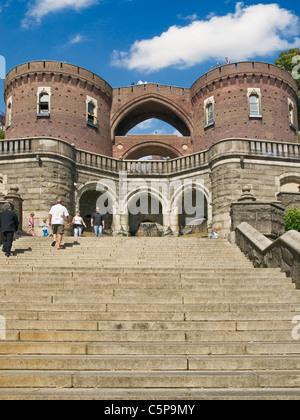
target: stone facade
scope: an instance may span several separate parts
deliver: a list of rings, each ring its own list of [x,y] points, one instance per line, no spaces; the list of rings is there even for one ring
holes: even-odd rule
[[[190,89],[150,84],[113,89],[102,79],[89,71],[68,64],[44,61],[25,64],[17,67],[10,72],[5,81],[5,99],[7,104],[6,139],[0,142],[0,193],[7,194],[10,188],[16,186],[23,200],[23,214],[25,223],[33,210],[40,226],[58,196],[62,196],[71,214],[79,208],[88,225],[98,199],[108,210],[106,221],[109,232],[125,235],[137,231],[140,223],[154,222],[163,227],[162,235],[170,231],[175,235],[205,226],[210,230],[216,227],[224,238],[231,229],[230,205],[239,199],[243,185],[251,185],[257,200],[274,202],[278,193],[300,185],[300,147],[297,141],[297,128],[291,121],[291,103],[297,104],[297,85],[288,73],[275,66],[261,63],[237,63],[214,70],[201,77]],[[173,125],[184,136],[126,136],[127,132],[138,123],[155,116]],[[137,158],[150,154],[169,157],[165,160],[141,162]],[[249,99],[252,94],[258,101],[250,108]],[[149,201],[155,209],[155,217],[147,205]],[[132,212],[130,207],[140,208],[139,215]],[[296,106],[293,121],[297,124]]]
[[[23,199],[23,214],[26,222],[31,212],[35,212],[40,226],[58,196],[62,196],[71,214],[80,209],[87,223],[99,197],[104,197],[110,214],[106,216],[108,228],[117,233],[121,231],[129,232],[136,229],[135,223],[154,221],[162,225],[165,233],[169,228],[176,234],[181,233],[185,226],[190,225],[189,217],[200,221],[207,220],[208,231],[216,227],[222,236],[226,236],[231,228],[230,205],[239,199],[242,187],[251,184],[257,200],[273,202],[292,170],[295,178],[300,180],[300,146],[288,144],[290,151],[289,155],[280,156],[282,145],[277,143],[241,140],[230,140],[219,142],[206,151],[177,159],[143,162],[121,160],[81,151],[65,142],[57,139],[44,139],[16,140],[5,140],[1,142],[2,152],[0,156],[0,174],[5,180],[6,195],[10,186],[18,186],[20,195]],[[153,198],[152,202],[158,213],[152,221],[148,208],[130,219],[129,208],[133,205],[142,206],[143,202],[148,203],[149,196]],[[197,214],[185,214],[185,202],[191,201],[192,205],[197,200]],[[271,147],[277,152],[272,157],[256,150]],[[244,159],[241,166],[241,155]]]

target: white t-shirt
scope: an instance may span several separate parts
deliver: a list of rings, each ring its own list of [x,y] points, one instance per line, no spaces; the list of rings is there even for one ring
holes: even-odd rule
[[[65,218],[69,216],[69,214],[66,208],[60,204],[54,205],[51,209],[49,214],[52,215],[52,225],[64,225],[65,219]]]

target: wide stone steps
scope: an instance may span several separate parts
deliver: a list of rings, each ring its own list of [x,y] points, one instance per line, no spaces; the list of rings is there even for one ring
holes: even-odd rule
[[[63,250],[58,251],[50,246],[51,240],[24,238],[16,242],[16,254],[9,259],[0,254],[0,315],[6,319],[6,340],[0,340],[0,399],[252,399],[300,399],[300,365],[299,342],[292,338],[293,318],[300,314],[300,293],[288,278],[277,269],[256,269],[237,248],[225,242],[190,238],[104,239],[82,238],[78,239],[67,238]]]

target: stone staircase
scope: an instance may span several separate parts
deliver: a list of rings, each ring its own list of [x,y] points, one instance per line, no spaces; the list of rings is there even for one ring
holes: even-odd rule
[[[66,238],[64,249],[59,251],[51,247],[48,239],[21,238],[15,244],[17,254],[9,259],[0,253],[0,315],[6,319],[6,337],[0,341],[0,400],[15,399],[238,399],[300,399],[300,342],[292,339],[293,318],[300,314],[300,294],[289,279],[277,269],[254,269],[252,265],[238,249],[224,241],[193,238],[90,238]]]

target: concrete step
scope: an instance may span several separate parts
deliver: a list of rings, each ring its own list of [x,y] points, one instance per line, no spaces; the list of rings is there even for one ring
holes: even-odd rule
[[[91,388],[80,389],[70,388],[72,389],[36,388],[32,389],[24,388],[22,389],[8,388],[6,389],[0,389],[0,400],[4,401],[29,400],[39,400],[43,401],[52,400],[71,400],[86,401],[90,400],[117,401],[127,400],[144,401],[150,401],[157,400],[166,401],[166,405],[170,401],[186,401],[188,405],[188,401],[227,400],[241,400],[250,401],[255,400],[268,401],[272,400],[276,401],[281,400],[296,401],[300,399],[300,391],[294,388],[282,388],[272,389],[268,388],[260,389],[256,388],[240,389],[211,389],[161,388],[151,388],[147,389],[143,388],[126,389],[122,388],[100,388],[95,389]]]
[[[149,342],[87,342],[26,342],[8,341],[0,341],[0,355],[101,355],[106,355],[149,356],[158,355],[180,356],[189,355],[204,356],[223,355],[232,357],[245,355],[252,356],[277,356],[294,355],[299,356],[299,343],[291,340],[288,342],[220,342],[197,342],[193,343],[187,342],[164,342],[159,343]]]
[[[217,312],[156,312],[107,312],[79,310],[73,307],[73,311],[63,311],[58,308],[51,311],[44,311],[40,312],[31,310],[26,311],[6,310],[2,310],[1,312],[7,321],[20,321],[21,323],[25,321],[60,321],[64,322],[71,321],[81,321],[112,322],[116,323],[131,322],[139,322],[143,321],[150,322],[184,322],[188,328],[188,321],[205,323],[210,322],[248,322],[254,323],[255,329],[257,324],[262,321],[265,323],[268,322],[278,325],[278,321],[291,326],[291,321],[296,313],[287,311],[269,312],[225,312],[221,311]]]
[[[81,321],[76,319],[68,321],[64,320],[6,320],[6,327],[8,331],[18,330],[19,331],[25,330],[66,331],[182,331],[186,332],[193,331],[199,332],[204,331],[268,331],[291,331],[291,320],[287,321],[221,321],[191,321],[187,322],[165,321],[146,321],[142,322],[134,321],[99,321],[93,320]]]
[[[300,370],[286,371],[216,371],[212,372],[202,371],[192,371],[186,372],[174,371],[152,372],[109,372],[95,371],[91,372],[87,371],[83,372],[65,371],[34,371],[28,370],[20,371],[15,370],[0,372],[0,388],[77,388],[81,389],[94,388],[127,388],[131,389],[136,388],[191,388],[195,389],[226,388],[244,389],[253,388],[284,388],[299,387],[300,375]]]
[[[16,355],[14,356],[0,356],[0,364],[2,370],[47,370],[102,371],[162,371],[166,370],[181,371],[220,371],[237,370],[241,371],[258,370],[263,371],[270,370],[274,371],[295,370],[300,370],[300,355],[270,356],[245,356],[196,356],[192,355],[172,356],[156,355],[152,356],[100,355],[84,355],[79,356],[61,355],[30,355],[26,356]]]

